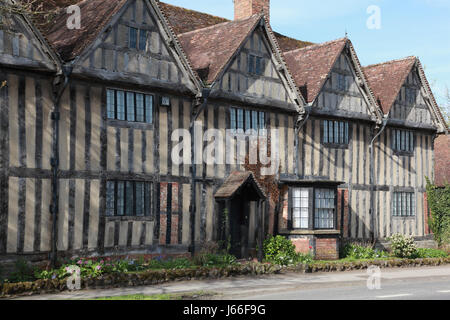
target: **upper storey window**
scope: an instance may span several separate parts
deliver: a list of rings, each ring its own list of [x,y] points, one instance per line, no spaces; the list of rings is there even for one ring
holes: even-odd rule
[[[246,110],[238,108],[230,108],[230,126],[231,130],[235,131],[237,130],[243,132],[250,130],[255,130],[255,132],[259,132],[260,134],[264,134],[266,126],[266,116],[265,112],[260,111],[256,111]]]
[[[264,64],[263,58],[252,54],[249,54],[248,59],[248,73],[252,74],[261,75],[263,74],[264,68],[263,64]]]
[[[349,142],[349,126],[348,122],[344,121],[323,120],[323,144],[339,145],[346,146]]]
[[[405,94],[406,102],[410,105],[415,104],[416,100],[417,93],[416,89],[412,88],[407,88]]]
[[[397,152],[412,153],[414,152],[414,135],[412,131],[397,129],[396,129],[391,132],[393,132],[392,141],[392,146],[393,150]]]
[[[137,42],[138,29],[131,27],[129,29],[129,48],[133,49],[137,49],[137,48],[138,40]]]
[[[131,49],[137,49],[141,51],[146,51],[147,47],[147,31],[142,29],[140,30],[136,28],[130,27],[129,30],[129,40],[128,47]]]
[[[113,119],[134,122],[139,122],[153,124],[153,113],[154,97],[151,95],[145,95],[141,93],[131,92],[127,92],[119,90],[115,90],[107,89],[107,113],[108,119]]]
[[[346,76],[342,74],[338,74],[337,77],[337,89],[341,91],[347,91],[348,87],[348,82]]]

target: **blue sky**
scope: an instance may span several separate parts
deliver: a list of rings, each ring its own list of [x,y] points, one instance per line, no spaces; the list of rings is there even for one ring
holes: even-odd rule
[[[271,20],[272,28],[276,31],[295,38],[318,43],[344,37],[347,30],[349,37],[352,41],[362,64],[367,65],[410,56],[418,56],[424,66],[429,81],[432,85],[435,96],[439,102],[443,101],[446,86],[450,89],[450,0],[321,0],[317,1],[297,0],[271,0]],[[162,0],[168,3],[212,14],[230,19],[234,17],[233,0]],[[366,24],[371,14],[367,13],[368,8],[373,5],[380,7],[381,19],[381,29],[369,29]]]

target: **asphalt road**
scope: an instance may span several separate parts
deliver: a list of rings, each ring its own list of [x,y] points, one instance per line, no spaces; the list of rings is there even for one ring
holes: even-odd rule
[[[324,288],[314,289],[301,288],[293,289],[284,289],[283,291],[261,294],[248,295],[241,298],[234,298],[245,300],[450,300],[450,276],[442,276],[444,277],[416,278],[410,278],[398,280],[394,280],[382,279],[380,289],[369,290],[366,285],[361,283],[349,283],[351,284],[340,283],[334,287],[326,286]]]
[[[43,300],[52,299],[60,300],[69,299],[90,299],[100,297],[139,294],[149,295],[166,293],[205,292],[212,292],[218,294],[212,299],[229,300],[357,300],[450,300],[450,266],[442,266],[438,267],[381,269],[379,289],[370,290],[367,285],[369,275],[366,270],[347,272],[319,273],[309,274],[287,274],[256,277],[241,277],[219,280],[175,282],[156,286],[92,290],[87,290],[63,293],[55,295],[41,295],[19,298],[23,299]],[[376,285],[375,281],[369,281],[369,284]]]

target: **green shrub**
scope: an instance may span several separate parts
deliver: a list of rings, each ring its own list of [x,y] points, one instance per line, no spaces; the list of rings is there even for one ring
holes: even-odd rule
[[[15,262],[14,272],[11,273],[7,280],[9,282],[21,282],[34,281],[35,279],[34,273],[35,269],[25,260],[24,259],[20,259]]]
[[[295,249],[295,245],[288,239],[279,235],[265,240],[264,244],[265,260],[272,263],[281,265],[286,266],[297,264],[307,264],[312,262],[313,258],[311,254],[307,254],[297,253]]]
[[[344,247],[342,257],[348,259],[357,259],[355,260],[364,259],[373,259],[386,258],[390,255],[384,251],[383,251],[376,249],[371,248],[373,247],[354,244],[349,243]]]
[[[288,239],[282,236],[278,235],[277,236],[266,239],[264,243],[264,247],[265,257],[267,261],[281,265],[285,266],[294,264],[296,260],[297,255],[294,244]]]
[[[295,263],[298,264],[309,264],[313,262],[314,260],[314,256],[313,258],[312,254],[307,254],[297,253],[297,255],[295,259]]]
[[[415,257],[417,251],[417,247],[412,237],[407,236],[400,234],[396,234],[389,238],[391,242],[391,247],[392,253],[395,257],[402,258],[414,258],[414,255]]]
[[[60,268],[52,270],[37,270],[34,276],[38,279],[65,279],[71,275],[70,267],[75,266],[79,267],[81,277],[97,277],[103,274],[128,272],[141,271],[146,269],[145,264],[136,260],[130,259],[113,260],[109,258],[102,260],[80,258],[80,259],[69,261],[63,264]]]
[[[193,260],[185,258],[165,259],[161,256],[156,257],[148,261],[141,258],[137,260],[131,259],[123,259],[117,260],[107,259],[98,261],[94,259],[79,259],[67,262],[59,268],[54,270],[40,270],[35,272],[36,279],[65,279],[71,275],[71,266],[79,266],[81,278],[90,277],[94,278],[104,274],[137,272],[147,270],[159,270],[164,269],[168,270],[179,269],[186,269],[196,267],[201,267],[228,266],[236,263],[236,257],[226,254],[222,255],[207,253],[197,255]]]
[[[191,268],[193,265],[192,261],[186,258],[180,258],[164,260],[160,257],[156,257],[158,258],[153,259],[148,262],[148,268],[151,269],[182,269]]]
[[[446,258],[450,255],[445,251],[436,249],[422,248],[418,248],[415,253],[414,258]]]
[[[237,258],[232,255],[228,254],[220,254],[204,253],[200,253],[194,257],[193,262],[196,266],[206,267],[219,266],[225,266],[232,265],[236,264],[236,259]]]

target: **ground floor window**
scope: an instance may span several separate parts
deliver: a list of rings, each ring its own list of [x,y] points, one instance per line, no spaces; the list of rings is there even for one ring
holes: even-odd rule
[[[106,214],[109,216],[151,216],[152,208],[152,204],[153,184],[150,182],[126,181],[107,181]]]
[[[292,204],[293,202],[293,214],[292,218],[293,222],[293,229],[309,229],[309,189],[305,188],[294,188],[292,194],[293,199]]]
[[[334,229],[335,227],[334,223],[335,219],[335,190],[327,189],[315,189],[315,209],[314,224],[316,229]]]
[[[412,192],[394,192],[393,197],[393,216],[398,217],[411,217],[415,216],[415,205],[416,207],[415,194]]]
[[[326,188],[304,187],[296,187],[290,189],[290,195],[291,225],[292,229],[336,229],[336,189]]]

